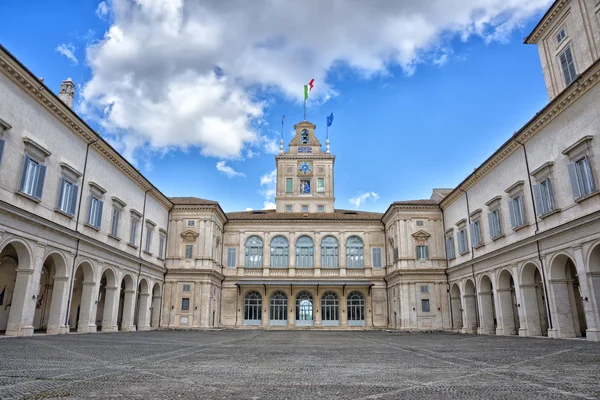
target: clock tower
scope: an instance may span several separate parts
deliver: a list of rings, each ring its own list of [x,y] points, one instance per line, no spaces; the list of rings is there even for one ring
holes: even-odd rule
[[[316,126],[309,121],[302,121],[294,126],[296,134],[290,143],[288,152],[284,152],[282,147],[280,154],[276,156],[277,178],[275,203],[277,212],[312,213],[318,213],[323,212],[332,213],[334,209],[334,166],[335,156],[322,151],[320,142],[316,137],[314,133]]]

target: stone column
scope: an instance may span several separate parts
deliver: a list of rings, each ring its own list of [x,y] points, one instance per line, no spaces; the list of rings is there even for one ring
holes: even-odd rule
[[[295,238],[295,234],[293,232],[289,232],[289,241],[288,245],[289,251],[288,250],[289,264],[289,275],[290,277],[295,276],[296,256]]]
[[[345,234],[346,233],[342,232],[339,235],[339,247],[338,245],[339,253],[338,255],[339,257],[340,277],[345,276],[346,276],[346,241]]]
[[[151,322],[151,329],[155,329],[159,328],[160,303],[161,297],[160,295],[153,295],[152,300]]]
[[[164,289],[162,309],[162,315],[161,313],[162,320],[159,325],[166,327],[171,326],[172,322],[171,318],[171,306],[170,301],[171,297],[172,283],[170,282],[163,282]]]
[[[550,283],[548,292],[553,320],[553,329],[549,329],[548,337],[559,338],[570,338],[577,337],[574,328],[569,291],[569,281],[562,279],[550,279],[549,282]]]
[[[171,282],[171,287],[170,300],[169,309],[168,311],[170,316],[169,318],[171,327],[178,326],[180,321],[176,321],[176,309],[178,306],[177,298],[177,294],[179,289],[179,285],[178,282]]]
[[[269,275],[270,263],[271,246],[270,235],[268,232],[265,232],[264,237],[263,268],[263,274],[265,275]]]
[[[150,323],[149,319],[150,313],[150,304],[149,306],[150,298],[150,293],[141,293],[139,296],[138,314],[138,318],[137,331],[143,331],[150,330]]]
[[[592,279],[588,279],[588,274],[585,268],[585,264],[582,252],[582,245],[574,247],[575,265],[579,278],[579,282],[584,309],[587,327],[586,332],[586,336],[589,340],[596,341],[600,341],[600,309],[596,297],[593,292],[593,283]],[[580,296],[576,292],[575,296]]]
[[[317,327],[321,327],[322,325],[322,317],[321,298],[324,291],[321,287],[318,293],[315,291],[315,295],[313,299],[313,312],[314,326]],[[340,319],[341,317],[341,309],[340,311]]]
[[[91,333],[96,332],[97,326],[96,328],[95,320],[97,309],[98,288],[96,288],[96,282],[83,282],[82,284],[82,289],[79,320],[77,326],[77,331],[83,333]],[[105,295],[108,299],[108,290]],[[106,303],[107,299],[105,299],[105,307],[107,310]],[[105,326],[103,321],[103,332]]]
[[[321,252],[321,246],[320,244],[321,240],[321,236],[319,232],[314,233],[314,276],[316,277],[320,277],[321,275],[321,260],[320,256]]]
[[[541,325],[541,317],[539,313],[539,309],[537,299],[537,292],[536,285],[533,283],[531,284],[520,285],[521,298],[520,302],[523,316],[521,320],[521,326],[519,335],[524,336],[542,336]]]
[[[480,290],[478,295],[480,318],[480,327],[478,333],[483,334],[491,334],[495,333],[494,320],[494,310],[493,291],[482,291]]]
[[[201,327],[201,321],[202,299],[202,282],[194,282],[193,313],[193,327]]]
[[[69,276],[65,276],[63,277],[54,277],[54,281],[47,328],[47,333],[52,334],[67,333],[68,330],[64,324],[66,313],[66,305],[68,298]]]
[[[121,330],[126,331],[135,331],[136,329],[134,322],[134,311],[135,305],[136,289],[126,289],[125,292],[123,310],[122,321],[121,326]]]
[[[506,288],[504,289],[498,289],[496,290],[499,306],[498,320],[500,321],[499,325],[496,330],[497,335],[511,335],[515,333],[515,328],[513,312],[512,296],[512,292],[510,288]]]
[[[237,261],[237,275],[239,276],[243,276],[244,274],[245,256],[245,243],[247,236],[244,232],[240,232],[239,236],[240,240],[239,249],[239,253]]]
[[[117,286],[111,287],[106,286],[105,291],[106,296],[105,298],[105,302],[102,325],[102,332],[114,332],[118,331],[118,327],[117,323],[119,302],[120,292],[120,288],[116,287]],[[84,283],[84,289],[85,287],[85,281]],[[83,297],[82,300],[83,303]]]

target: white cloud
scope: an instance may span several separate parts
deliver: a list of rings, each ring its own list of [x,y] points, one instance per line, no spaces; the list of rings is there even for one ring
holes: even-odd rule
[[[103,19],[108,15],[109,9],[109,8],[106,2],[104,1],[103,1],[99,3],[96,10],[96,14],[99,18]]]
[[[247,211],[252,211],[255,209],[248,207],[244,210]]]
[[[76,52],[75,46],[71,43],[67,43],[69,44],[61,44],[54,50],[56,51],[63,55],[73,62],[74,64],[78,64],[78,60],[75,55],[75,50]]]
[[[218,161],[216,165],[217,170],[225,174],[228,178],[239,177],[245,177],[245,174],[234,170],[231,166],[226,165],[226,161]]]
[[[276,204],[275,202],[271,202],[265,201],[263,204],[263,210],[272,210],[276,209]]]
[[[362,203],[364,203],[368,200],[370,199],[374,201],[378,199],[379,199],[379,195],[377,193],[373,192],[362,193],[358,192],[360,193],[356,196],[349,199],[349,203],[353,205],[358,209]]]
[[[246,152],[246,158],[250,159],[256,156],[260,155],[260,153],[250,150],[252,149],[247,149]]]
[[[110,5],[111,25],[101,41],[87,47],[87,60],[91,69],[91,77],[82,91],[81,111],[97,118],[104,128],[114,135],[132,136],[135,140],[123,140],[130,155],[139,147],[148,146],[152,149],[199,147],[204,155],[225,158],[239,157],[246,146],[261,147],[261,123],[265,108],[274,93],[300,102],[302,86],[315,77],[315,85],[309,102],[322,102],[337,92],[325,79],[335,65],[345,65],[368,77],[377,74],[387,74],[389,66],[400,65],[408,75],[414,73],[419,63],[448,63],[450,39],[457,36],[465,40],[476,34],[488,41],[503,41],[528,18],[549,5],[552,0],[471,0],[449,1],[379,0],[350,2],[311,0],[296,2],[261,0],[236,2],[228,1],[156,0],[149,1],[111,0]],[[97,7],[100,14],[104,11],[104,2]]]
[[[259,192],[264,198],[263,209],[275,209],[274,198],[276,194],[276,188],[277,170],[275,169],[270,172],[260,177],[260,183],[261,187],[265,187]]]

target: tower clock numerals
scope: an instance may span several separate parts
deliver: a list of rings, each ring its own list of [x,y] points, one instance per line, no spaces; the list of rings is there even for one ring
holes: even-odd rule
[[[303,174],[309,174],[312,170],[312,165],[308,162],[304,161],[299,164],[299,172]]]

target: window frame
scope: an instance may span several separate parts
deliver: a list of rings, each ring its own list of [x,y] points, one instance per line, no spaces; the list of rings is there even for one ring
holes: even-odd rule
[[[252,235],[247,238],[245,242],[245,257],[244,268],[263,268],[264,251],[264,242],[262,238],[256,235]],[[256,257],[256,260],[252,260],[252,257]]]
[[[235,247],[228,247],[227,250],[227,267],[231,268],[235,268],[236,266],[237,252],[237,248]]]
[[[320,256],[321,259],[320,268],[331,269],[339,268],[339,241],[335,236],[331,235],[326,235],[321,239],[320,248],[321,251]]]
[[[192,260],[194,257],[194,246],[195,245],[187,243],[189,244],[185,244],[184,249],[184,259],[188,260]]]
[[[159,245],[158,254],[157,258],[162,260],[166,259],[166,245],[167,233],[163,229],[159,229]]]
[[[419,261],[424,261],[429,259],[429,254],[428,245],[424,244],[419,244],[417,245],[416,246],[416,259]]]
[[[190,311],[190,298],[188,297],[182,297],[181,300],[181,311]],[[185,308],[184,306],[185,304]]]
[[[561,70],[564,82],[566,87],[570,86],[578,77],[577,70],[571,43],[568,43],[559,53],[557,57],[559,66]],[[566,65],[563,65],[563,54],[565,59],[564,61]],[[570,55],[570,62],[569,62],[567,54]]]
[[[448,260],[452,260],[456,258],[456,252],[454,240],[453,229],[449,229],[449,230],[445,232],[445,246],[446,256]]]
[[[137,243],[136,245],[137,237],[137,233],[138,229],[142,216],[140,213],[134,210],[130,210],[130,227],[129,240],[128,244],[133,247],[137,248]]]
[[[359,269],[364,268],[364,243],[363,239],[356,235],[350,235],[346,240],[346,268],[353,269]],[[356,243],[351,243],[352,240]]]
[[[285,192],[287,195],[293,194],[294,192],[294,178],[292,177],[286,177],[286,181]]]
[[[309,269],[314,268],[314,241],[311,236],[306,235],[302,235],[297,238],[295,243],[296,263],[295,267],[298,269]]]
[[[23,140],[25,146],[25,150],[24,154],[20,180],[18,190],[15,192],[22,195],[38,203],[42,198],[46,172],[46,167],[45,163],[47,158],[51,156],[51,152],[39,144],[28,137],[24,137]],[[30,172],[30,165],[35,164],[35,170]]]
[[[382,248],[378,247],[374,247],[370,250],[372,250],[372,267],[375,268],[381,268],[383,267],[382,252]]]
[[[421,299],[421,312],[427,313],[431,312],[431,308],[430,299],[428,298],[424,299]]]
[[[324,194],[325,192],[325,178],[323,177],[317,177],[317,193]]]
[[[276,235],[271,239],[270,246],[270,268],[289,268],[289,242],[287,238],[283,235]]]

